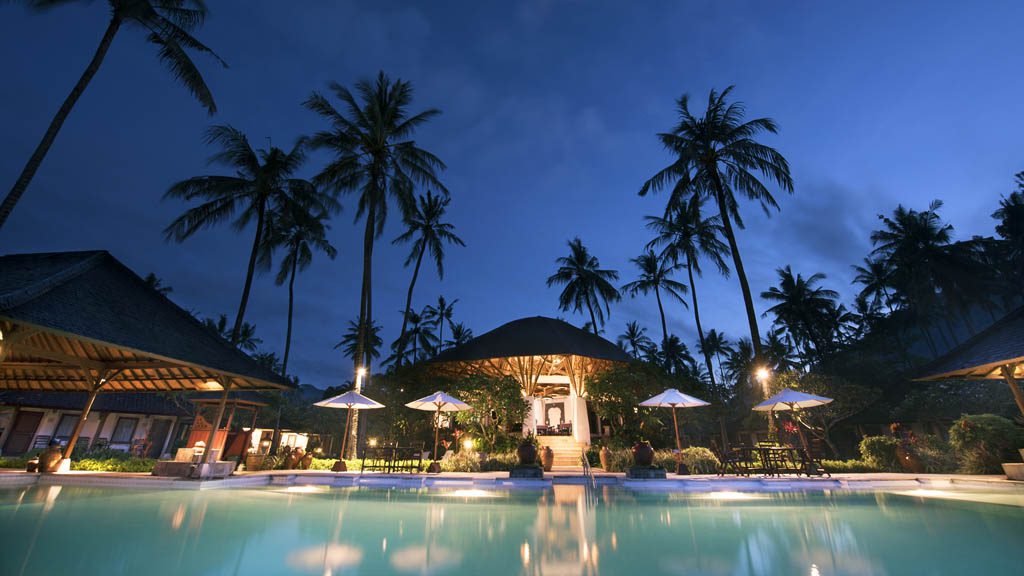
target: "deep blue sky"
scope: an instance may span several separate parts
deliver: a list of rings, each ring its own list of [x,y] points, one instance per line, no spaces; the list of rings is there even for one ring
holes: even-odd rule
[[[753,205],[742,208],[749,227],[738,237],[755,292],[773,283],[775,268],[789,263],[801,273],[825,272],[829,286],[852,298],[850,266],[866,255],[878,212],[889,212],[900,202],[919,209],[938,197],[959,238],[992,233],[990,214],[1024,164],[1024,77],[1020,41],[1024,6],[1019,2],[791,2],[783,9],[773,2],[680,2],[556,2],[489,3],[275,2],[214,3],[208,23],[197,35],[231,64],[226,71],[202,56],[196,57],[221,109],[212,119],[156,62],[153,49],[137,31],[124,29],[0,237],[0,252],[107,249],[142,275],[152,270],[174,287],[174,300],[204,315],[235,312],[251,234],[237,235],[226,228],[202,233],[182,245],[166,245],[160,232],[184,207],[160,198],[174,181],[210,172],[200,134],[210,123],[229,123],[248,133],[254,145],[283,145],[322,126],[299,102],[332,80],[348,85],[381,69],[416,85],[414,108],[437,107],[445,112],[416,138],[450,165],[443,177],[453,195],[450,218],[469,247],[450,250],[443,282],[425,268],[414,300],[419,307],[441,294],[458,299],[457,316],[479,334],[516,317],[541,314],[585,321],[556,311],[557,292],[544,286],[569,238],[578,234],[605,266],[631,280],[633,258],[648,238],[641,217],[660,211],[664,199],[636,197],[643,180],[669,161],[654,137],[674,123],[674,100],[685,91],[702,103],[709,89],[733,84],[752,115],[775,117],[782,132],[765,140],[790,159],[796,194],[778,197],[783,210],[768,219]],[[12,5],[0,6],[0,180],[5,194],[51,117],[89,59],[107,23],[104,1],[37,14]],[[348,200],[330,235],[341,255],[333,262],[321,257],[299,281],[293,373],[321,388],[345,381],[351,369],[332,347],[358,308],[360,228],[352,225],[354,206]],[[389,343],[397,333],[410,270],[401,267],[408,248],[388,245],[401,229],[394,216],[376,252],[375,307]],[[698,282],[705,324],[736,338],[746,330],[737,281],[710,275]],[[249,315],[269,351],[282,350],[287,294],[266,275],[256,281]],[[627,299],[614,307],[606,333],[612,338],[633,318],[658,332],[654,299]],[[675,304],[669,308],[670,328],[695,345],[691,313]],[[313,175],[324,159],[314,155],[305,175]]]

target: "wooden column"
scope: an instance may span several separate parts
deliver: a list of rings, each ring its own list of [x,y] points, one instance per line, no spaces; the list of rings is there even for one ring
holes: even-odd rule
[[[229,393],[231,383],[226,379],[218,379],[222,384],[224,389],[218,407],[217,414],[212,424],[210,432],[207,439],[205,452],[202,460],[206,463],[211,463],[211,458],[216,435],[220,427],[221,422],[223,418]]]
[[[1001,367],[1002,374],[1013,395],[1018,408],[1023,416],[1024,414],[1024,392],[1022,392],[1018,383],[1013,374],[1016,366],[1014,365],[1006,365]]]
[[[64,458],[69,459],[71,455],[90,412],[96,398],[102,387],[107,381],[105,377],[101,377],[94,380],[86,402],[86,403],[74,428],[65,450],[64,454]]]

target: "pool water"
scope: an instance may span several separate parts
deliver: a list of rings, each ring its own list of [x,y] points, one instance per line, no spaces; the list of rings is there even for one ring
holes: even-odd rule
[[[969,495],[931,490],[866,492],[688,493],[636,492],[614,487],[587,491],[582,486],[559,485],[543,490],[486,491],[295,487],[196,491],[162,491],[52,487],[0,490],[0,575],[221,575],[340,574],[565,575],[858,575],[1023,574],[1020,546],[1024,540],[1024,508],[1020,493],[980,503]]]

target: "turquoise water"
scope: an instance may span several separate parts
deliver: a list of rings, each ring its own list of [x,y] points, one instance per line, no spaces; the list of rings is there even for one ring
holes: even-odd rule
[[[939,491],[848,493],[641,493],[609,488],[590,495],[579,486],[557,486],[547,490],[506,492],[290,488],[239,490],[183,491],[39,487],[0,491],[0,574],[5,576],[66,574],[197,575],[361,574],[546,575],[857,575],[1024,574],[1020,552],[1024,536],[1024,507],[947,499],[960,496]]]

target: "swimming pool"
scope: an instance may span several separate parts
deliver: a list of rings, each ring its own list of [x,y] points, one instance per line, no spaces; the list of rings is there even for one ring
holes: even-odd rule
[[[1009,574],[1021,573],[1020,546],[1024,536],[1024,509],[1020,492],[989,496],[930,490],[779,492],[641,492],[612,487],[589,491],[578,485],[556,485],[547,489],[510,491],[338,488],[299,486],[204,491],[111,489],[46,486],[0,490],[0,575],[78,574],[189,575],[252,574],[310,574],[333,576],[344,574],[689,575],[798,575]]]

